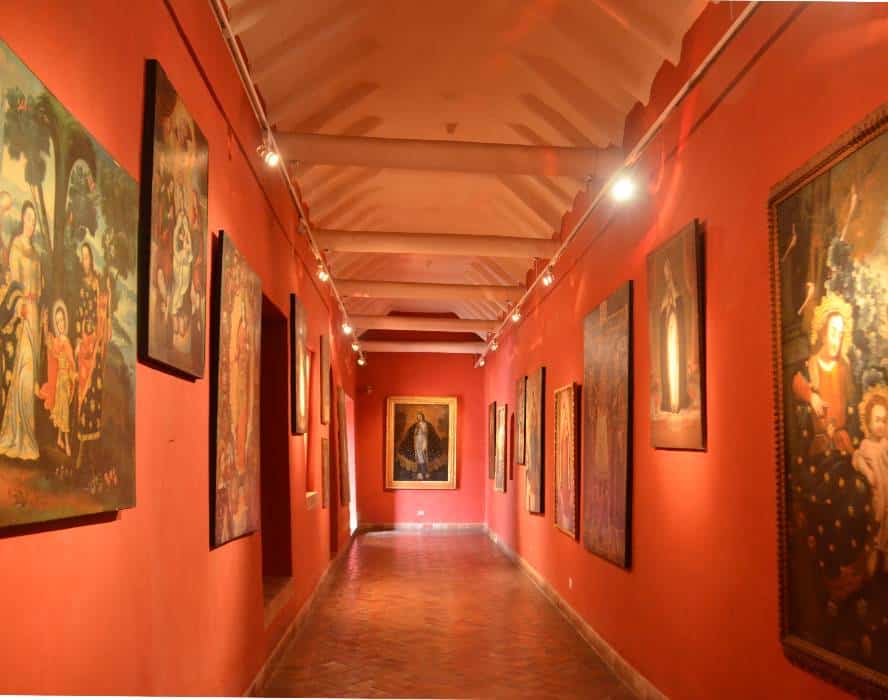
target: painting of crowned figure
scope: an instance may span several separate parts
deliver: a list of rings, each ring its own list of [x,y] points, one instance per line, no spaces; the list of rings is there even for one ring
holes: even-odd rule
[[[260,354],[262,295],[261,281],[234,244],[230,237],[220,232],[216,285],[214,289],[214,317],[216,321],[213,356],[215,381],[213,385],[212,400],[215,410],[215,440],[213,446],[213,496],[212,545],[217,546],[257,530],[260,522],[259,468],[260,464]]]
[[[143,188],[142,226],[147,240],[148,265],[143,287],[147,292],[147,311],[142,329],[141,354],[147,361],[174,369],[189,377],[203,377],[205,361],[206,275],[207,266],[206,243],[208,234],[207,213],[208,179],[208,142],[158,62],[149,60],[147,68],[145,130],[145,144],[143,148]]]
[[[777,344],[778,470],[781,485],[782,633],[784,648],[789,658],[834,677],[868,695],[876,690],[888,691],[888,401],[888,119],[888,110],[884,109],[777,187],[771,201],[774,317]]]
[[[388,397],[387,402],[385,482],[388,489],[456,489],[456,439],[457,399],[453,397]]]
[[[137,318],[137,267],[138,190],[135,182],[4,43],[0,41],[0,526],[46,521],[131,507],[135,504],[134,404]]]

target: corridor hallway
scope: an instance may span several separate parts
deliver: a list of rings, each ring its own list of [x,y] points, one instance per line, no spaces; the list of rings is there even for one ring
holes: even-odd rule
[[[521,570],[504,556],[484,534],[417,534],[400,531],[360,534],[314,605],[304,625],[282,655],[262,693],[269,696],[326,697],[503,698],[544,698],[625,699],[633,696]]]

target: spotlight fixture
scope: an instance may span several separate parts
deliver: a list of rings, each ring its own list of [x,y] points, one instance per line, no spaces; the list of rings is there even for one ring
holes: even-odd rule
[[[551,264],[544,273],[542,277],[542,281],[543,285],[549,287],[554,283],[554,273]]]
[[[636,189],[636,183],[627,175],[621,175],[614,183],[611,188],[611,196],[614,201],[621,203],[628,201],[635,195]]]
[[[366,365],[366,360],[363,356],[359,356],[357,360],[357,364],[362,367]]]
[[[354,329],[353,328],[348,321],[344,321],[346,322],[343,322],[341,328],[343,333],[347,335],[351,335],[352,334]]]
[[[513,311],[511,315],[511,319],[514,323],[518,323],[521,319],[521,313],[520,308],[516,307]]]
[[[351,348],[354,352],[358,352],[360,348],[359,344],[356,340],[351,343]]]
[[[330,278],[330,276],[323,264],[319,260],[318,265],[317,275],[321,282],[327,282]]]
[[[267,131],[263,136],[263,142],[257,148],[257,152],[269,168],[275,168],[280,162],[280,156],[274,148],[272,148],[271,140]]]
[[[493,340],[493,341],[490,345],[490,350],[494,352],[498,350],[498,342],[497,340]]]
[[[478,366],[480,367],[484,367],[486,363],[484,357],[481,357],[478,362]]]

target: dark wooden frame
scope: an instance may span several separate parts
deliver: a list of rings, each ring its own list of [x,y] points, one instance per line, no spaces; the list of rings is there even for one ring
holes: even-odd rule
[[[790,633],[789,596],[788,507],[783,399],[784,395],[782,341],[780,314],[781,303],[777,219],[777,206],[802,188],[877,137],[888,131],[888,104],[885,104],[840,137],[771,189],[768,204],[771,323],[773,354],[774,425],[776,449],[778,553],[779,632],[784,653],[791,662],[859,696],[888,698],[888,676]]]

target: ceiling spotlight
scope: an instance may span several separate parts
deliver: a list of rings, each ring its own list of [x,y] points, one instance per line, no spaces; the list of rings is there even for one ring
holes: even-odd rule
[[[359,356],[357,360],[357,364],[362,367],[366,365],[366,360],[363,356]]]
[[[496,351],[497,351],[499,346],[497,340],[493,340],[493,341],[490,346],[491,351],[495,352]]]
[[[263,142],[257,148],[257,152],[269,168],[274,168],[279,164],[281,159],[280,156],[272,146],[271,138],[269,133],[266,131],[263,135]]]
[[[481,357],[478,362],[478,366],[480,367],[484,367],[486,363],[484,357]]]
[[[341,328],[344,334],[348,335],[352,334],[354,329],[353,328],[348,321],[346,321],[342,323]]]
[[[521,313],[520,308],[516,307],[513,311],[511,315],[511,319],[514,323],[518,323],[521,319]]]
[[[553,270],[551,266],[548,266],[542,277],[542,282],[544,286],[551,286],[554,282],[554,274]]]
[[[327,282],[330,278],[330,276],[326,269],[320,261],[318,267],[317,275],[321,282]]]
[[[358,352],[360,348],[359,344],[356,340],[352,342],[351,347],[351,348],[354,352]]]
[[[611,195],[614,201],[621,203],[628,201],[635,195],[636,189],[636,183],[627,175],[621,175],[611,187]]]

